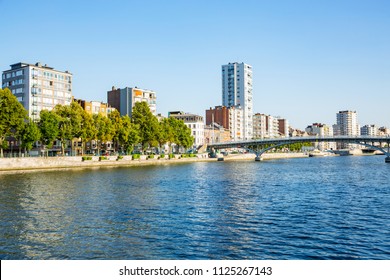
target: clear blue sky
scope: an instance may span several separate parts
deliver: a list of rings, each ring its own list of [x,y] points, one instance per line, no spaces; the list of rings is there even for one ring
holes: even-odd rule
[[[65,1],[43,0],[26,1],[0,0],[1,38],[0,66],[2,71],[9,69],[9,65],[18,62],[34,63],[39,61],[60,70],[68,70],[74,74],[73,92],[75,97],[89,100],[106,101],[107,92],[113,85],[117,87],[134,86],[155,90],[157,94],[157,110],[165,116],[169,110],[180,110],[204,115],[205,109],[221,104],[221,65],[231,62],[244,62],[253,66],[254,86],[254,112],[264,113],[287,118],[292,126],[301,129],[314,122],[335,123],[338,110],[357,110],[360,124],[374,124],[390,127],[390,1],[328,0],[324,1],[302,0],[287,1],[255,0],[238,1],[220,0],[169,1],[69,0]]]

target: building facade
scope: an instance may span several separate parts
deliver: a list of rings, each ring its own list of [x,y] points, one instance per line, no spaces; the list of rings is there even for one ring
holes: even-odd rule
[[[336,114],[337,124],[337,135],[353,136],[357,136],[360,135],[360,130],[358,122],[357,112],[355,111],[343,110],[345,111],[340,111]],[[340,149],[350,149],[357,148],[357,145],[354,144],[338,143],[337,146]]]
[[[204,128],[204,138],[205,144],[209,144],[227,142],[231,141],[230,132],[230,131],[226,129],[222,126],[216,123],[212,123],[214,124],[206,125]]]
[[[313,124],[308,126],[305,130],[310,136],[329,137],[333,136],[333,127],[329,126],[325,124],[317,123],[313,123]],[[333,150],[337,148],[335,142],[317,142],[313,144],[315,148],[322,151],[327,150]]]
[[[379,134],[379,128],[375,125],[366,125],[362,127],[361,126],[360,133],[361,135],[372,136],[378,136]]]
[[[117,89],[114,87],[112,87],[112,90],[107,92],[107,96],[108,104],[118,110],[122,116],[125,115],[132,116],[132,109],[137,102],[147,102],[151,111],[153,115],[157,115],[156,106],[156,92],[152,91],[153,90],[142,89],[135,87],[134,88],[126,87],[122,89]]]
[[[279,121],[278,117],[272,117],[274,116],[263,114],[257,113],[253,115],[253,134],[255,139],[269,138],[273,138],[280,137],[281,135],[279,131]],[[288,137],[288,123],[286,119],[283,123],[283,131],[287,130],[287,135],[283,135],[287,137]]]
[[[252,73],[252,66],[244,63],[231,63],[222,66],[222,105],[226,107],[241,107],[243,111],[242,122],[242,129],[243,133],[241,137],[248,140],[253,138],[253,122],[252,124],[253,108]]]
[[[267,133],[267,119],[266,121],[267,115],[258,113],[257,113],[253,115],[253,135],[254,139],[261,139],[269,137]]]
[[[225,128],[225,129],[229,129],[229,108],[225,106],[215,106],[215,109],[211,108],[207,110],[206,111],[206,125],[211,125],[216,123],[217,124]]]
[[[44,109],[51,110],[58,104],[65,105],[70,105],[72,101],[72,74],[67,71],[62,72],[41,63],[31,64],[19,62],[10,66],[10,70],[3,71],[2,78],[2,88],[9,88],[28,112],[29,117],[35,121],[39,120],[40,111]]]
[[[106,117],[112,112],[116,110],[116,108],[110,106],[109,104],[97,101],[87,101],[79,99],[74,99],[74,101],[78,103],[86,112],[92,115],[95,114],[100,114]]]
[[[289,137],[289,121],[286,119],[284,119],[279,117],[277,118],[278,122],[278,133],[280,137]]]
[[[174,112],[170,112],[168,113],[168,117],[173,117],[179,120],[181,120],[191,129],[191,133],[194,138],[193,148],[197,148],[200,146],[204,145],[204,118],[201,116],[195,114],[185,113],[180,111],[176,111]]]

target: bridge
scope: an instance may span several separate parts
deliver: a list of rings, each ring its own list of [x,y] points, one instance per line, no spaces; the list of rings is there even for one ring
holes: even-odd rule
[[[386,156],[385,162],[390,163],[390,136],[313,136],[309,137],[301,137],[279,138],[271,138],[255,140],[249,140],[230,142],[208,144],[209,149],[217,150],[231,148],[241,148],[255,154],[256,156],[255,160],[258,161],[262,160],[261,155],[266,152],[277,147],[296,143],[317,142],[332,142],[356,144],[368,147],[383,152]]]

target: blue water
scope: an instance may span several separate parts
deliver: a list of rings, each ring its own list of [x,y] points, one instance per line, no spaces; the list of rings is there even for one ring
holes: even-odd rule
[[[97,169],[5,175],[0,175],[0,259],[306,259],[390,259],[390,164],[385,164],[383,156],[309,158],[266,161],[220,162],[177,164],[159,166]]]

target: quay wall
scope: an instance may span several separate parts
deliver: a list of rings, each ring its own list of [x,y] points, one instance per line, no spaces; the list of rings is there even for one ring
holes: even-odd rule
[[[83,161],[81,156],[67,157],[40,157],[0,158],[0,173],[15,173],[36,171],[43,170],[55,170],[75,168],[89,168],[104,167],[127,166],[159,165],[163,164],[180,163],[203,161],[209,161],[214,162],[218,160],[215,158],[208,158],[207,154],[200,154],[193,158],[180,158],[180,155],[175,155],[175,159],[168,159],[167,157],[160,159],[149,159],[145,156],[143,156],[139,159],[132,160],[132,156],[125,156],[121,159],[117,161],[117,156],[108,156],[106,160],[99,161],[99,157],[93,155],[92,160],[87,160]],[[264,160],[271,159],[306,157],[307,155],[303,153],[268,153],[263,155]],[[233,154],[223,157],[227,161],[252,160],[256,159],[254,154]]]

